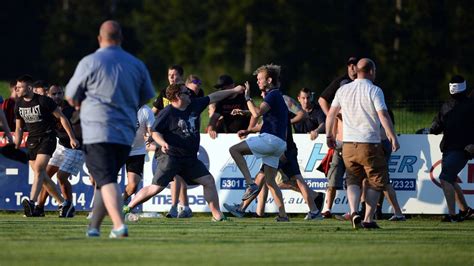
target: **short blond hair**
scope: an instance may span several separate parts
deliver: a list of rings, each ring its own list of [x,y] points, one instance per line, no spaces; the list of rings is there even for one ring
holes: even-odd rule
[[[281,66],[273,64],[266,64],[268,65],[263,65],[258,68],[254,71],[253,75],[258,75],[258,73],[263,72],[265,72],[267,76],[268,77],[272,78],[272,84],[276,86],[277,85],[279,84],[280,73],[281,71]]]

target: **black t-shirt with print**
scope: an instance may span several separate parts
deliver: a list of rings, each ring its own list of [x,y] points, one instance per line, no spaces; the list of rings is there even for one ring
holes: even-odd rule
[[[216,103],[216,107],[215,112],[223,116],[223,121],[224,127],[217,130],[218,133],[236,133],[240,130],[247,129],[250,121],[250,116],[235,115],[231,115],[232,110],[235,109],[248,110],[247,104],[244,95],[239,94],[234,98],[227,98],[221,101]]]
[[[154,130],[162,134],[164,140],[168,143],[169,147],[167,154],[171,156],[188,157],[197,157],[197,153],[199,149],[200,141],[200,116],[203,111],[209,104],[209,97],[201,97],[190,100],[192,101],[184,111],[177,109],[170,105],[166,106],[158,115],[153,126]]]
[[[17,119],[22,119],[25,123],[26,127],[29,132],[29,137],[37,137],[47,135],[55,134],[55,128],[56,124],[54,115],[52,113],[57,107],[56,103],[50,98],[42,95],[34,94],[32,99],[30,101],[26,101],[22,98],[18,99],[15,108],[15,114]]]

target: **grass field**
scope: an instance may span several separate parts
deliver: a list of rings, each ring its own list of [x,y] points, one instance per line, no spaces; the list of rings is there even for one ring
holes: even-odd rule
[[[323,265],[474,265],[474,220],[456,224],[440,223],[438,219],[417,217],[404,222],[379,221],[382,230],[352,230],[349,222],[341,222],[333,219],[311,222],[303,221],[303,216],[293,217],[290,223],[275,223],[272,218],[259,219],[253,218],[241,219],[233,218],[229,222],[215,223],[210,222],[210,217],[203,215],[189,219],[144,219],[129,225],[130,238],[124,239],[107,239],[111,226],[109,219],[105,221],[100,238],[91,239],[85,238],[86,218],[80,215],[72,219],[58,219],[51,213],[45,218],[25,218],[19,213],[0,213],[0,265]]]

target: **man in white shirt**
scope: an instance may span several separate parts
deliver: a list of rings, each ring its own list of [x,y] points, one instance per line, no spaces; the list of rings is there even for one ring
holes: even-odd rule
[[[348,197],[351,213],[352,225],[355,229],[360,228],[379,228],[373,219],[373,215],[376,209],[376,204],[380,194],[388,180],[388,170],[381,143],[380,132],[380,124],[383,127],[392,146],[392,151],[399,150],[399,144],[390,119],[382,90],[373,84],[376,74],[375,64],[371,59],[363,58],[357,64],[357,79],[352,82],[341,87],[337,92],[330,109],[326,120],[327,146],[335,149],[336,143],[335,137],[330,133],[338,113],[342,110],[343,132],[343,158],[347,175],[346,180]],[[366,201],[367,206],[364,220],[358,215],[357,211],[360,201],[361,187],[362,181],[367,178]]]

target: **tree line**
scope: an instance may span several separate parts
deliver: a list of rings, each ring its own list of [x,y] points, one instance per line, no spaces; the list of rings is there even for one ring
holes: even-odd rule
[[[0,79],[9,79],[24,73],[31,73],[35,77],[64,84],[69,80],[79,60],[84,56],[96,50],[98,27],[105,19],[117,19],[122,25],[125,37],[123,47],[143,60],[146,64],[157,88],[166,86],[166,70],[168,65],[179,64],[185,68],[185,74],[196,74],[204,80],[205,88],[209,94],[218,76],[225,73],[230,74],[237,82],[256,81],[251,72],[260,65],[268,63],[280,64],[283,68],[282,85],[293,97],[301,87],[308,87],[319,94],[335,77],[344,73],[347,58],[353,55],[373,58],[377,65],[377,81],[389,100],[422,99],[445,99],[448,94],[447,84],[452,74],[463,74],[469,83],[474,80],[473,66],[474,19],[471,15],[474,7],[468,0],[451,1],[407,0],[346,0],[342,1],[322,0],[234,0],[219,1],[215,0],[200,1],[194,0],[106,0],[102,1],[86,0],[67,0],[45,1],[21,0],[2,2],[3,10],[0,16],[3,39],[0,45],[2,63],[0,67]]]

